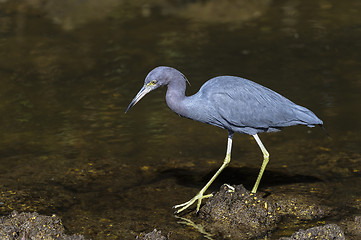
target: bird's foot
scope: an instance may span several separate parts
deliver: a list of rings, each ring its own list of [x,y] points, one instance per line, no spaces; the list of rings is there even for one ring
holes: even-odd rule
[[[173,206],[174,209],[179,208],[173,213],[176,214],[177,214],[181,212],[189,207],[196,201],[198,201],[196,209],[196,213],[198,214],[200,207],[202,199],[208,198],[213,196],[213,194],[211,194],[203,195],[204,191],[202,190],[190,200],[184,203],[177,205]]]
[[[230,193],[235,192],[235,188],[232,186],[228,184],[223,184],[229,189],[226,191]]]

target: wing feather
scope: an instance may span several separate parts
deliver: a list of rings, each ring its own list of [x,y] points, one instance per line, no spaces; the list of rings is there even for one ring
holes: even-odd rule
[[[292,122],[297,121],[293,110],[297,105],[279,94],[267,88],[248,80],[236,77],[224,77],[220,79],[215,78],[205,89],[212,89],[209,97],[211,103],[225,122],[235,127],[242,127],[261,128],[265,129],[270,128],[278,128],[291,125]],[[215,85],[219,87],[215,88],[210,85]]]

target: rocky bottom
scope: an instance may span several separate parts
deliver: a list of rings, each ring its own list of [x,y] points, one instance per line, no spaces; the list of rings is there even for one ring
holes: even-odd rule
[[[329,195],[327,186],[319,183],[307,185],[295,184],[273,187],[265,191],[254,194],[247,190],[241,185],[222,185],[219,191],[215,193],[201,208],[198,217],[192,209],[176,217],[179,223],[191,231],[198,231],[208,240],[216,239],[274,239],[285,240],[308,239],[331,239],[335,240],[348,239],[354,240],[361,239],[361,216],[352,213],[359,212],[355,203],[347,204],[341,209],[332,204],[333,199],[325,197]],[[9,240],[45,239],[50,240],[54,239],[75,240],[85,240],[83,235],[67,235],[61,219],[55,215],[49,216],[41,215],[35,212],[29,213],[13,211],[9,216],[0,217],[0,239]],[[187,239],[187,237],[182,238],[171,232],[164,232],[154,229],[151,233],[139,233],[136,239],[149,240],[160,240]]]
[[[82,235],[65,235],[65,229],[60,218],[55,215],[49,216],[40,215],[36,212],[32,213],[20,213],[13,211],[10,215],[0,218],[0,240],[14,240],[21,239],[19,240],[36,239],[43,239],[50,240],[54,239],[71,240],[86,240]]]
[[[220,190],[203,205],[197,218],[194,212],[188,212],[181,217],[179,222],[201,232],[206,239],[259,239],[261,238],[286,240],[307,239],[323,239],[328,240],[355,239],[361,239],[361,216],[346,216],[346,210],[333,208],[330,199],[322,198],[325,193],[319,192],[315,186],[310,188],[309,194],[304,193],[308,191],[300,191],[301,185],[296,184],[292,186],[273,188],[270,194],[266,192],[254,194],[245,189],[242,185],[233,186],[223,185]],[[153,230],[155,231],[145,234],[141,234],[136,238],[146,240],[161,240],[172,239],[172,234],[162,235],[161,231]],[[305,229],[301,228],[293,232],[286,228],[288,221],[298,221],[300,226],[309,227]],[[278,237],[273,235],[274,230],[284,228],[283,235],[288,235],[288,237]],[[336,220],[335,216],[341,216],[340,220]],[[348,209],[347,213],[352,212],[352,209]],[[345,217],[341,218],[344,213]]]

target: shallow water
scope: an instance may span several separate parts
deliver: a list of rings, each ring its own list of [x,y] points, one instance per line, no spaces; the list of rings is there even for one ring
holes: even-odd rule
[[[178,224],[173,215],[172,206],[188,200],[199,190],[212,172],[220,166],[225,154],[227,134],[224,130],[178,117],[168,109],[164,100],[165,89],[150,94],[125,115],[124,111],[141,86],[147,73],[157,65],[167,65],[175,67],[184,73],[191,83],[187,90],[188,95],[195,93],[206,80],[216,75],[236,75],[251,79],[272,89],[315,112],[324,122],[332,140],[319,128],[292,127],[278,133],[259,135],[272,156],[259,190],[268,186],[292,183],[289,177],[284,181],[270,177],[274,171],[286,176],[301,175],[316,178],[333,186],[340,205],[361,199],[360,151],[361,141],[361,103],[359,99],[361,88],[361,2],[357,0],[339,1],[274,1],[268,0],[250,1],[180,1],[176,3],[172,1],[30,1],[0,1],[0,134],[1,215],[7,214],[14,209],[18,211],[37,211],[44,214],[55,213],[61,217],[69,232],[80,233],[91,239],[132,239],[141,232],[150,232],[155,228],[178,235],[186,234],[194,239],[202,239],[202,235]],[[215,190],[224,182],[252,187],[261,163],[261,153],[251,136],[235,135],[230,167],[245,174],[227,177],[226,171],[210,189]]]

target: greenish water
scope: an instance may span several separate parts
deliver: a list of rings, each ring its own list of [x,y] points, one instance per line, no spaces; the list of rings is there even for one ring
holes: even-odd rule
[[[206,80],[217,75],[237,75],[256,81],[309,108],[321,118],[331,136],[330,141],[320,128],[292,127],[278,133],[260,135],[271,155],[267,171],[316,177],[333,185],[340,199],[339,204],[361,198],[360,184],[361,108],[361,2],[357,0],[339,1],[273,1],[269,0],[249,1],[143,1],[0,1],[0,164],[1,198],[0,213],[4,215],[12,211],[37,211],[44,214],[55,213],[61,217],[69,232],[82,234],[91,239],[133,239],[139,232],[149,232],[156,228],[165,232],[202,239],[201,235],[177,224],[171,207],[192,197],[204,183],[204,177],[220,166],[225,154],[227,134],[224,130],[179,117],[168,109],[164,100],[164,89],[150,94],[125,115],[124,111],[141,86],[147,73],[156,66],[163,65],[173,66],[183,72],[192,83],[187,90],[188,95],[195,93]],[[250,190],[261,162],[261,153],[251,136],[235,135],[231,167],[253,169],[248,175],[233,179],[231,184],[244,184]],[[261,183],[260,188],[277,184],[267,177]]]

